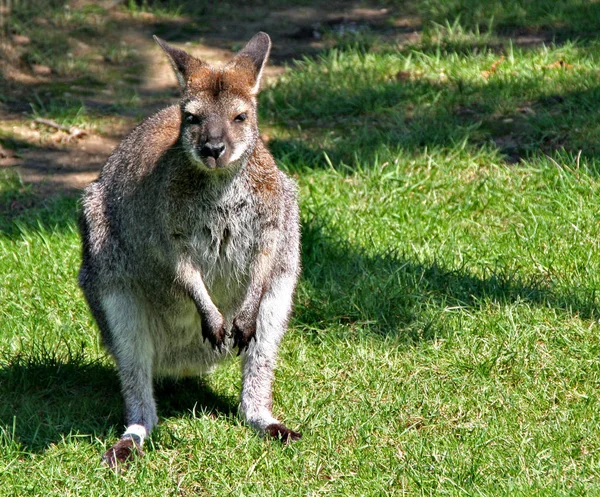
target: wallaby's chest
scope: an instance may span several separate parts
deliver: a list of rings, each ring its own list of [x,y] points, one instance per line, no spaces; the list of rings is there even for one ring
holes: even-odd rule
[[[259,234],[259,220],[252,203],[237,199],[228,199],[220,202],[196,204],[188,206],[187,214],[179,213],[173,220],[173,226],[176,226],[174,237],[177,257],[185,257],[200,270],[205,284],[215,304],[226,312],[240,304],[247,287],[250,274],[250,266],[255,252]]]

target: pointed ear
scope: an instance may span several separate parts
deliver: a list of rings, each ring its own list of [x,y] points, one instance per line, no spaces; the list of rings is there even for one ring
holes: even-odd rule
[[[199,72],[202,68],[206,68],[209,66],[186,52],[169,45],[163,40],[154,35],[153,37],[156,42],[167,55],[172,66],[182,91],[186,89],[194,75]]]
[[[271,41],[269,35],[263,32],[258,32],[234,58],[228,65],[233,67],[246,73],[249,78],[248,81],[250,84],[250,93],[256,95],[259,91],[262,72],[269,55],[271,47]]]

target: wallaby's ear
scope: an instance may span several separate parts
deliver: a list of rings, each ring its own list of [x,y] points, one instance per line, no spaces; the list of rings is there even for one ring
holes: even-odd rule
[[[248,83],[250,84],[250,93],[254,95],[258,93],[263,69],[265,65],[269,55],[271,47],[271,41],[269,35],[263,32],[259,32],[253,37],[241,51],[237,53],[233,60],[227,66],[232,66],[239,70],[246,72],[249,77]]]
[[[173,68],[181,89],[185,90],[194,74],[204,67],[208,67],[208,65],[190,55],[186,52],[169,45],[163,40],[154,35],[153,38],[162,49],[166,53]]]

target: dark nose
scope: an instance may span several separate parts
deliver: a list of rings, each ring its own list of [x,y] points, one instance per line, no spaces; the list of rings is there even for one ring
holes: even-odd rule
[[[212,157],[217,160],[224,152],[226,148],[225,144],[223,142],[213,143],[208,142],[201,148],[200,152],[201,156],[206,157]]]

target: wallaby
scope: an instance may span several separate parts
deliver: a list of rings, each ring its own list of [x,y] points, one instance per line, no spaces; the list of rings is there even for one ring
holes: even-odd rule
[[[153,378],[202,374],[210,371],[215,364],[237,353],[242,355],[242,385],[240,410],[247,422],[262,434],[288,441],[302,437],[272,416],[272,384],[278,347],[287,327],[300,265],[300,237],[296,185],[280,170],[258,134],[256,97],[271,44],[268,34],[260,32],[223,68],[216,68],[154,37],[170,60],[182,90],[181,101],[156,113],[137,126],[111,154],[98,179],[84,190],[81,229],[83,245],[79,282],[99,329],[105,346],[115,360],[121,383],[127,429],[119,440],[102,458],[110,467],[116,467],[135,453],[142,453],[142,444],[158,420],[153,391]]]

